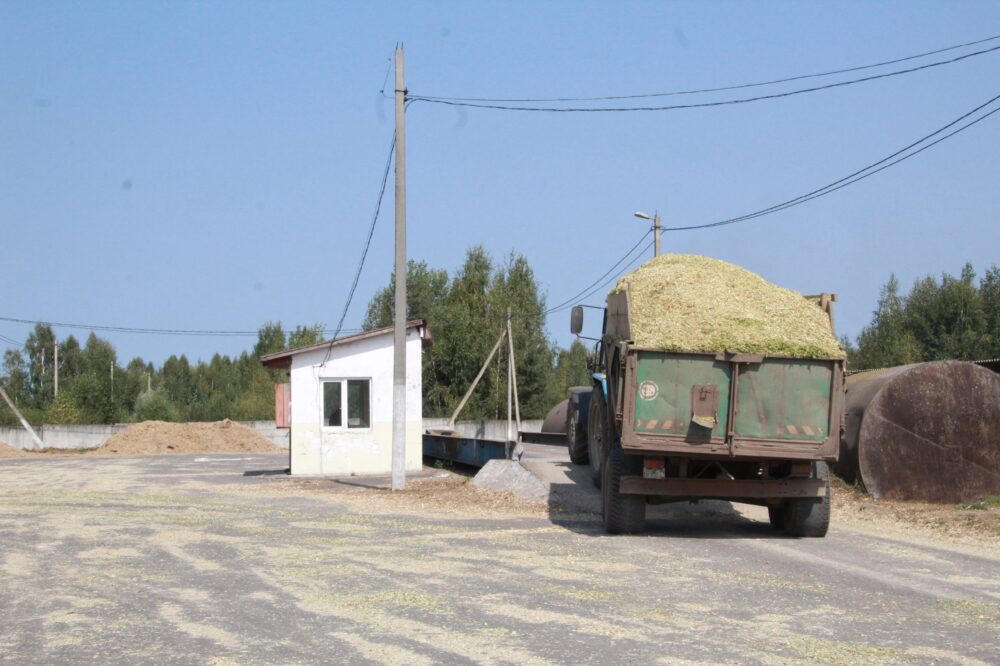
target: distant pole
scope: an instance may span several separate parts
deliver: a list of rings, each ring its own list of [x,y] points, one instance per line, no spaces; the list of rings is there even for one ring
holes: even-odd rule
[[[660,256],[661,252],[661,236],[662,230],[661,219],[657,211],[654,214],[654,257]]]
[[[511,355],[513,347],[510,343],[510,325],[511,311],[509,307],[507,311],[508,351],[507,376],[507,446],[508,458],[511,458],[513,447],[514,438],[512,432],[512,398],[513,394],[512,389],[513,385],[512,380],[513,369]]]
[[[110,363],[110,368],[111,396],[113,399],[114,377],[114,362],[113,359]]]
[[[395,279],[394,334],[393,412],[391,487],[393,491],[403,490],[405,486],[406,425],[405,418],[406,392],[406,323],[407,301],[406,278],[406,225],[405,110],[406,91],[404,81],[404,57],[402,45],[397,45],[395,53]]]
[[[54,361],[53,365],[54,369],[54,398],[58,398],[59,382],[59,369],[58,346],[58,342],[54,341],[53,345],[54,349]]]

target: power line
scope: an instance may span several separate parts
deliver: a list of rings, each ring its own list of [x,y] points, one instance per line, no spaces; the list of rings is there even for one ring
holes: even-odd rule
[[[86,324],[25,319],[5,317],[0,317],[0,321],[34,325],[39,324],[48,326],[75,329],[142,334],[178,335],[235,337],[242,336],[257,336],[257,331],[194,330],[186,329],[170,329],[144,328],[104,325]]]
[[[342,313],[333,337],[335,340],[340,333],[349,308],[356,290],[358,282],[364,266],[380,211],[395,150],[396,138],[394,134],[390,145],[375,207],[370,224],[366,242]]]
[[[652,241],[645,246],[640,254],[634,258],[624,267],[609,279],[602,284],[597,286],[579,299],[581,301],[586,300],[601,290],[606,288],[613,282],[619,279],[619,277],[634,266],[637,261],[639,261],[644,253],[654,246],[655,241]],[[565,311],[565,307],[560,309]]]
[[[585,97],[531,98],[486,98],[464,97],[423,96],[430,99],[439,100],[471,102],[539,103],[548,102],[566,102],[605,101],[678,96],[727,91],[772,85],[813,78],[817,78],[875,68],[908,61],[993,41],[1000,39],[1000,35],[986,38],[895,59],[864,65],[810,74],[800,75],[760,82],[725,86],[720,87],[640,94]]]
[[[747,214],[711,223],[678,227],[665,228],[665,231],[678,231],[710,228],[724,226],[752,219],[787,209],[828,194],[853,184],[902,162],[973,126],[1000,111],[1000,106],[923,146],[916,150],[912,149],[967,119],[974,114],[1000,100],[1000,94],[989,100],[938,129],[901,149],[869,165],[825,186],[781,203]]]
[[[524,112],[585,113],[665,111],[744,104],[760,101],[782,98],[902,75],[958,62],[976,56],[1000,50],[1000,45],[944,60],[905,69],[807,88],[737,99],[676,105],[621,107],[558,107],[536,106],[515,106],[496,104],[457,101],[418,95],[410,95],[410,100],[452,106]]]
[[[145,328],[63,322],[5,317],[0,317],[0,321],[32,325],[40,325],[72,329],[137,334],[182,336],[231,337],[257,337],[260,331],[171,329],[159,328]],[[352,332],[358,332],[362,329],[343,329]],[[333,329],[325,329],[324,333],[329,332]]]
[[[560,311],[569,305],[576,303],[581,296],[603,280],[620,265],[629,258],[648,236],[652,230],[650,230],[641,236],[634,246],[602,275],[585,287],[578,293],[550,308],[544,311],[542,315]]]
[[[372,216],[366,241],[356,272],[337,326],[331,338],[323,363],[324,364],[328,361],[332,351],[333,342],[339,337],[359,281],[371,243],[375,227],[379,216],[396,145],[396,136],[394,132],[387,156],[374,211]]]
[[[2,341],[19,348],[23,348],[22,344],[4,335],[0,334],[0,341]]]

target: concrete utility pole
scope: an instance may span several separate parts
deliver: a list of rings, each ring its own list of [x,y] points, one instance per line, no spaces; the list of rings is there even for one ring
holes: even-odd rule
[[[654,257],[658,257],[661,253],[661,234],[662,232],[661,219],[658,212],[654,212]]]
[[[661,238],[662,228],[661,219],[657,211],[652,217],[641,211],[635,211],[634,216],[641,219],[653,221],[654,241],[654,258],[660,256],[661,252]]]
[[[14,403],[9,397],[2,387],[0,387],[0,395],[10,408],[18,419],[22,425],[29,434],[33,442],[36,449],[40,449],[44,448],[44,444],[18,409]]]
[[[54,398],[58,398],[59,380],[59,369],[58,346],[58,342],[54,341],[53,345],[54,349],[54,361],[53,365],[54,369]]]
[[[402,45],[398,44],[395,53],[395,279],[394,334],[393,412],[391,487],[393,491],[404,490],[405,483],[406,423],[405,419],[406,391],[406,323],[407,301],[406,276],[406,208],[405,133],[405,109],[406,91],[404,81],[404,58]]]

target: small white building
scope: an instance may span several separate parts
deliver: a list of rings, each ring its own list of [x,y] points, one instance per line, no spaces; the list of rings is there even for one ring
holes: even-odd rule
[[[267,367],[289,369],[289,385],[279,385],[276,393],[276,423],[290,427],[290,473],[295,475],[391,474],[393,401],[393,328],[387,327],[304,347],[263,356],[261,360]],[[431,343],[430,331],[422,319],[406,323],[406,471],[420,471],[422,464],[422,387],[421,361],[422,349]]]

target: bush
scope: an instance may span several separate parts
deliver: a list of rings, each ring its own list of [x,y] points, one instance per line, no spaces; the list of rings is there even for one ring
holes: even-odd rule
[[[136,421],[143,421],[154,420],[175,422],[179,420],[179,415],[177,410],[166,395],[159,389],[142,393],[137,400],[134,415]]]

